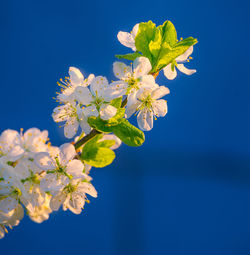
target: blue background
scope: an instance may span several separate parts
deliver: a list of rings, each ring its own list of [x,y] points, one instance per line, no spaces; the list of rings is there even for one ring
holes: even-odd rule
[[[112,165],[103,169],[94,169],[91,174],[94,179],[94,184],[99,193],[99,197],[86,206],[83,214],[79,216],[66,212],[53,213],[48,221],[38,224],[31,222],[27,217],[0,242],[1,253],[26,255],[35,254],[107,254],[132,255],[171,254],[214,255],[218,254],[237,255],[250,254],[250,109],[249,96],[250,92],[249,79],[249,4],[247,0],[230,1],[216,0],[205,1],[195,0],[163,1],[158,0],[92,1],[75,0],[67,1],[29,1],[7,0],[0,3],[1,53],[0,69],[1,79],[1,122],[0,131],[9,128],[15,129],[35,127],[49,130],[51,141],[57,145],[67,141],[63,136],[62,131],[50,116],[56,104],[52,98],[58,89],[56,81],[68,74],[68,66],[75,66],[81,69],[85,76],[91,72],[113,78],[112,69],[115,54],[128,53],[128,49],[119,44],[116,38],[117,31],[130,31],[137,22],[152,20],[159,25],[167,19],[171,20],[177,28],[179,37],[196,36],[199,41],[194,50],[194,60],[187,66],[198,69],[197,73],[189,77],[181,74],[172,82],[159,75],[157,82],[170,88],[171,93],[168,97],[169,112],[166,118],[156,120],[154,129],[146,134],[146,142],[142,148],[130,148],[124,145],[117,150],[117,158]]]

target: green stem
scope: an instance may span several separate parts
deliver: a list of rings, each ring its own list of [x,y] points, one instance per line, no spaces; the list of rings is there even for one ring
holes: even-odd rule
[[[101,134],[101,132],[100,132],[95,129],[93,129],[89,134],[85,136],[74,144],[76,150],[77,149],[79,148],[89,140],[99,134]]]

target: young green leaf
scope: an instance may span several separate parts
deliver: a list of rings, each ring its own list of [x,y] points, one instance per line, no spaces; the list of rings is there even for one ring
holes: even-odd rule
[[[111,128],[113,133],[118,137],[126,144],[129,146],[138,147],[136,146],[141,146],[145,140],[145,137],[143,132],[131,124],[130,124],[128,120],[124,119],[122,119],[122,120],[118,125],[114,126]]]
[[[147,21],[149,22],[139,24],[139,29],[135,38],[135,45],[137,50],[142,53],[143,56],[148,58],[152,64],[152,56],[151,52],[149,48],[149,45],[151,41],[154,41],[155,34],[157,29],[155,24],[151,21]]]
[[[106,140],[99,142],[99,140],[103,138],[103,135],[98,135],[93,138],[87,142],[83,148],[81,156],[82,160],[88,164],[97,168],[104,167],[112,163],[115,157],[115,153],[109,148],[115,144],[115,140]]]

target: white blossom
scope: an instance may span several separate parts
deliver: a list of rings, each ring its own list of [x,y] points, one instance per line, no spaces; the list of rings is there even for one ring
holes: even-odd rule
[[[71,181],[64,189],[51,199],[51,201],[50,205],[52,209],[52,210],[56,211],[61,207],[59,206],[63,205],[63,210],[67,210],[68,209],[74,213],[76,214],[80,214],[84,206],[86,199],[88,202],[86,195],[87,194],[88,194],[94,197],[97,197],[97,193],[94,187],[88,182],[88,178],[84,180],[82,179],[76,179]]]
[[[88,78],[84,79],[84,77],[80,70],[78,68],[74,67],[70,67],[69,70],[69,77],[66,77],[64,82],[62,78],[58,84],[61,88],[62,87],[61,93],[58,94],[57,99],[62,102],[66,103],[68,102],[72,102],[75,100],[74,96],[74,92],[75,90],[78,86],[87,87],[91,82],[94,78],[95,76],[92,74],[89,75]]]
[[[91,116],[95,116],[95,117],[99,115],[103,120],[107,120],[116,115],[117,109],[111,105],[110,104],[111,99],[108,80],[104,77],[102,76],[96,76],[92,81],[90,85],[90,89],[89,89],[85,87],[77,87],[75,91],[75,97],[78,102],[85,107],[83,110],[83,115],[87,118]]]
[[[167,103],[165,100],[161,99],[160,98],[170,93],[168,88],[164,86],[158,86],[158,88],[143,88],[138,91],[136,103],[130,107],[127,108],[127,117],[129,118],[133,113],[137,112],[137,120],[139,128],[144,131],[148,131],[152,129],[153,127],[153,123],[154,117],[164,117],[167,113]]]
[[[84,168],[84,164],[80,160],[74,159],[77,154],[73,145],[68,143],[66,143],[59,147],[59,153],[55,157],[51,157],[49,153],[44,152],[38,153],[35,157],[35,164],[42,169],[48,173],[41,179],[40,184],[43,190],[51,192],[51,194],[55,194],[64,188],[69,183],[71,179],[84,177],[85,176],[83,172]]]

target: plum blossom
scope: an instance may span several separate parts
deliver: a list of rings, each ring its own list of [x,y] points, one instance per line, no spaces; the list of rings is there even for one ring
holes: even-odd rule
[[[87,118],[91,116],[96,116],[95,117],[99,115],[103,120],[107,120],[115,116],[117,110],[118,109],[111,105],[110,106],[110,102],[112,98],[110,95],[109,85],[108,81],[105,77],[101,76],[96,76],[92,81],[90,85],[90,89],[89,89],[85,87],[77,87],[75,91],[75,97],[78,102],[85,107],[83,110],[83,115],[87,117]]]
[[[69,70],[69,77],[65,77],[65,81],[64,82],[62,78],[58,84],[61,88],[62,87],[61,93],[58,93],[57,99],[62,102],[66,103],[68,102],[72,102],[75,100],[74,96],[74,92],[77,87],[79,86],[86,87],[91,83],[95,76],[92,74],[89,75],[88,78],[84,79],[84,77],[80,70],[78,68],[74,67],[70,67]]]
[[[56,211],[61,207],[59,206],[63,205],[63,210],[67,210],[68,209],[71,211],[76,214],[80,214],[84,206],[86,200],[87,201],[88,201],[86,195],[87,194],[91,195],[93,197],[97,197],[97,193],[94,187],[88,182],[91,178],[86,176],[86,179],[77,179],[73,180],[62,190],[55,196],[51,199],[51,201],[50,205],[52,209],[52,210]]]
[[[172,80],[176,78],[177,74],[176,68],[180,71],[187,75],[191,75],[195,73],[197,71],[194,69],[187,69],[184,65],[183,63],[188,62],[189,62],[189,58],[191,58],[192,57],[188,57],[192,54],[193,50],[193,46],[191,46],[185,53],[178,57],[171,63],[166,66],[163,70],[164,71],[164,75],[170,80]]]
[[[127,108],[127,118],[129,118],[133,113],[137,112],[137,120],[139,128],[144,131],[148,131],[152,129],[153,127],[153,119],[157,117],[164,117],[167,113],[167,103],[165,100],[161,99],[160,98],[170,93],[168,88],[164,86],[158,86],[158,88],[143,88],[138,91],[136,103],[130,107]]]
[[[68,143],[61,145],[58,153],[55,157],[51,157],[49,153],[43,152],[36,154],[35,158],[35,162],[37,166],[47,172],[41,180],[40,185],[44,191],[47,191],[54,195],[68,185],[71,179],[80,178],[85,176],[83,172],[84,168],[84,164],[80,160],[74,159],[77,154],[73,145]]]

